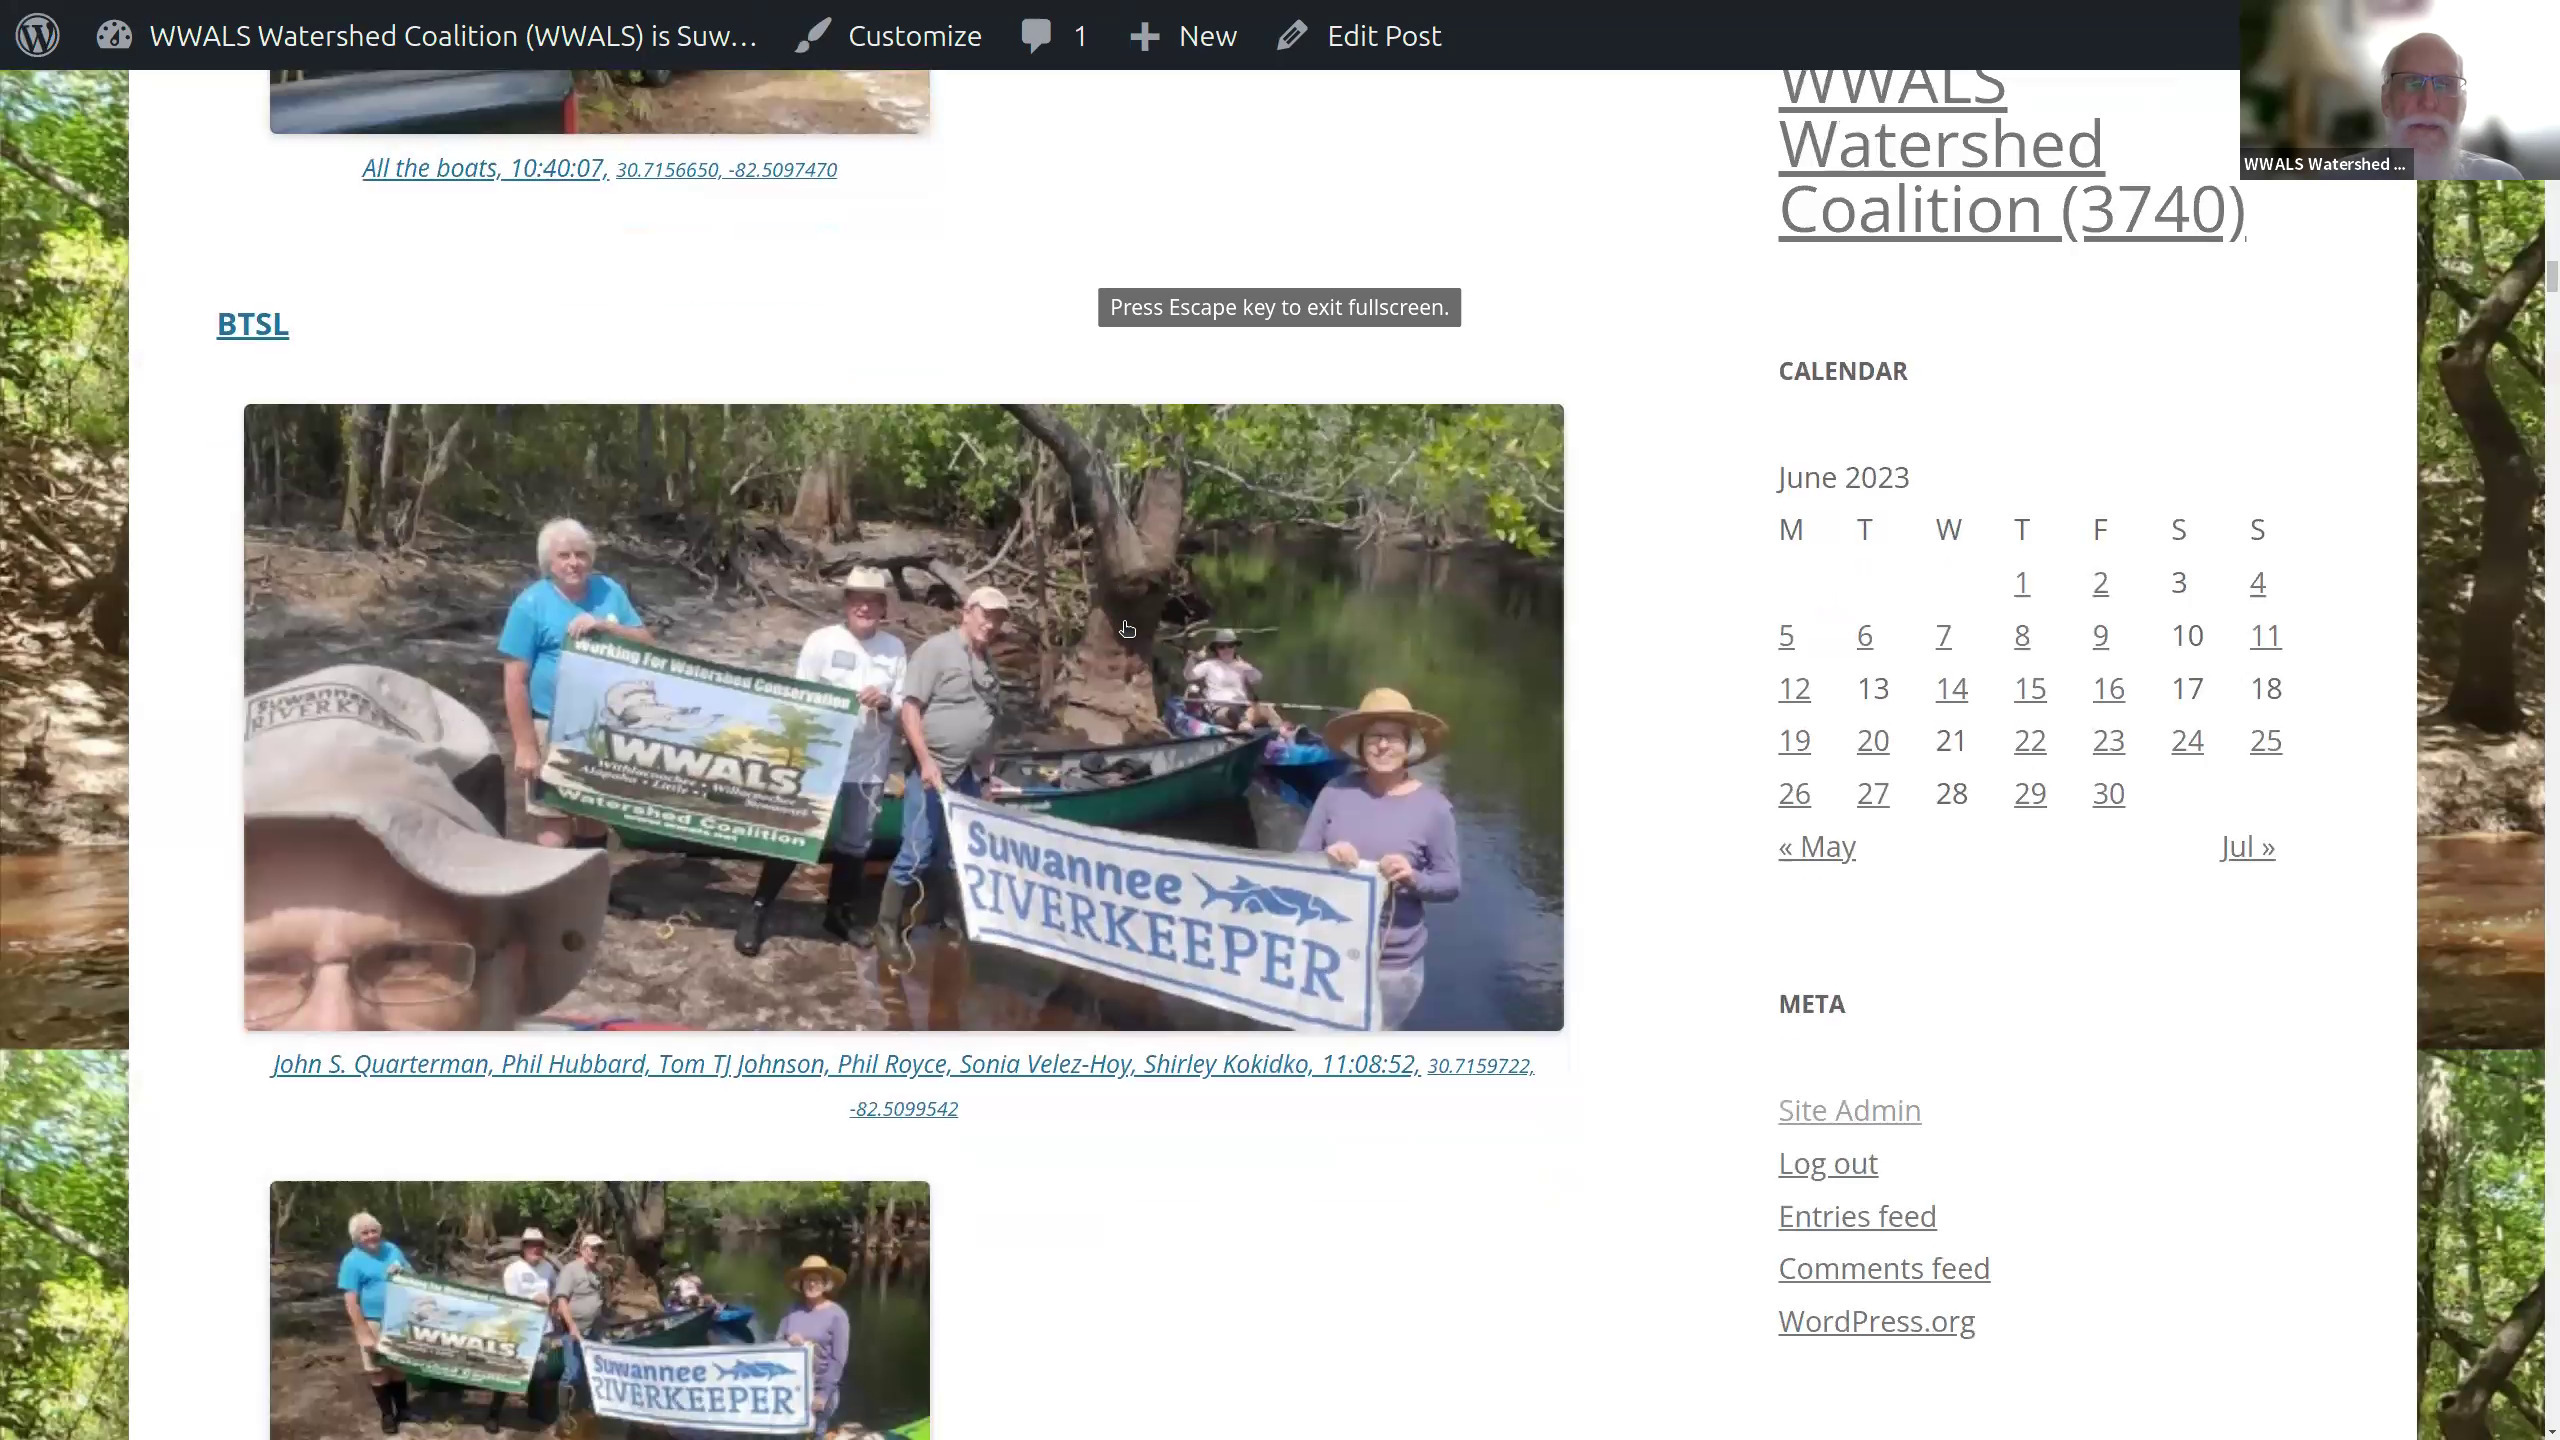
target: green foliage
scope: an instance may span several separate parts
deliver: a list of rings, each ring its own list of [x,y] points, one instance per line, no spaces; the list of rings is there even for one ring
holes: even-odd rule
[[[958,526],[1009,526],[1022,512],[1045,457],[998,405],[775,406],[669,405],[609,406],[488,407],[472,416],[475,436],[430,500],[436,510],[467,523],[486,517],[521,526],[561,512],[608,519],[644,510],[672,511],[709,527],[712,553],[727,553],[755,519],[789,512],[806,474],[840,477],[847,498],[865,519],[893,515]],[[1553,553],[1563,536],[1563,415],[1553,406],[1062,406],[1060,412],[1111,464],[1124,502],[1147,472],[1169,465],[1187,470],[1186,517],[1191,527],[1272,522],[1499,540],[1533,556]],[[344,477],[332,411],[262,406],[251,422],[252,439],[285,450],[287,494],[308,520],[334,516]],[[414,492],[430,436],[405,436],[395,504]],[[415,406],[403,406],[404,425],[432,427]],[[1063,508],[1072,505],[1063,483],[1050,493]]]
[[[2481,547],[2482,484],[2470,443],[2436,373],[2436,356],[2459,334],[2471,315],[2453,295],[2436,292],[2414,357],[2418,400],[2419,676],[2422,696],[2440,697],[2447,688],[2458,651],[2459,626]],[[2533,183],[2439,182],[2422,185],[2421,216],[2433,212],[2435,271],[2475,297],[2485,294],[2545,221],[2541,186]],[[2546,295],[2537,285],[2508,328],[2513,346],[2498,346],[2491,360],[2491,382],[2539,468],[2545,463],[2545,386],[2516,358],[2515,347],[2540,360],[2546,355]],[[2534,510],[2533,592],[2518,629],[2519,684],[2528,697],[2540,695],[2543,664],[2544,508],[2538,499]],[[2539,701],[2528,704],[2536,729],[2540,725]]]
[[[127,78],[119,71],[0,71],[0,281],[0,420],[18,433],[106,452],[123,448],[126,434],[127,319],[125,242]]]
[[[2433,1256],[2435,1322],[2475,1344],[2484,1344],[2544,1273],[2544,1052],[2481,1051],[2421,1055],[2421,1091],[2439,1096],[2442,1116],[2435,1147],[2421,1137],[2420,1266]],[[2453,1345],[2440,1343],[2433,1349],[2420,1402],[2420,1435],[2434,1437],[2433,1400],[2458,1386],[2466,1367]],[[2538,1337],[2510,1377],[2519,1392],[2538,1401],[2543,1392],[2544,1346]],[[2524,1440],[2536,1434],[2502,1397],[2490,1409],[2491,1432],[2503,1440]],[[2428,1185],[2435,1155],[2442,1156],[2440,1184]]]
[[[18,1204],[80,1238],[76,1247],[12,1210],[0,1211],[0,1436],[119,1437],[125,1434],[123,1327],[125,1279],[120,1270],[127,1242],[127,1125],[125,1060],[116,1052],[0,1051],[0,1182]],[[113,1256],[115,1269],[100,1263],[95,1254]]]
[[[1187,510],[1194,523],[1225,521],[1317,522],[1391,529],[1415,527],[1437,538],[1491,537],[1533,555],[1550,554],[1563,536],[1562,412],[1547,406],[1350,405],[1346,406],[1177,406],[1137,412],[1136,423],[1121,423],[1120,468],[1134,474],[1162,464],[1190,464],[1193,479]]]
[[[604,1182],[536,1181],[435,1181],[427,1182],[280,1182],[270,1189],[270,1222],[278,1245],[334,1256],[346,1248],[345,1222],[359,1210],[376,1215],[388,1235],[425,1266],[457,1247],[502,1241],[529,1226],[541,1226],[557,1245],[571,1244],[570,1230],[583,1225],[611,1230]],[[723,1222],[773,1228],[851,1227],[861,1221],[868,1207],[895,1199],[901,1214],[927,1208],[927,1187],[919,1182],[671,1182],[666,1185],[667,1220],[671,1234]]]

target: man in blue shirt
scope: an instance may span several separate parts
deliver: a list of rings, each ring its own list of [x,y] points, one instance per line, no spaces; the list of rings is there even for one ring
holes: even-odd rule
[[[596,631],[640,643],[656,643],[623,588],[610,578],[594,573],[595,543],[587,529],[574,519],[560,518],[543,525],[536,542],[542,575],[514,598],[499,640],[514,771],[524,785],[525,808],[540,845],[603,849],[609,842],[603,826],[540,803],[543,790],[538,778],[545,752],[561,651],[567,640]]]
[[[411,1419],[405,1377],[382,1363],[378,1350],[387,1289],[392,1277],[408,1269],[406,1258],[398,1246],[384,1238],[380,1224],[371,1214],[359,1212],[347,1223],[352,1246],[342,1260],[337,1280],[358,1346],[360,1363],[381,1412],[383,1434],[397,1434],[400,1424]]]

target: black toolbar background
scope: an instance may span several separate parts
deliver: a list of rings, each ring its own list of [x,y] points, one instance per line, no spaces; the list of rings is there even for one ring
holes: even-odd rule
[[[10,64],[39,67],[166,69],[843,68],[874,69],[1809,69],[2237,69],[2238,35],[2234,0],[1836,0],[1693,6],[1685,13],[1635,5],[1471,6],[1397,2],[1355,9],[1201,5],[1101,12],[1075,9],[1059,0],[1020,0],[1009,7],[900,5],[858,13],[834,0],[628,0],[582,8],[425,0],[416,6],[244,2],[231,7],[116,0],[70,7],[20,0],[19,15],[40,11],[59,23],[59,48],[39,58],[0,40]],[[608,30],[607,44],[495,46],[411,43],[410,33],[470,26],[527,33],[537,25]],[[261,27],[391,31],[401,42],[282,48],[254,43]],[[855,32],[976,30],[977,45],[855,45]],[[172,27],[248,32],[251,44],[223,46],[168,44]],[[1047,18],[1054,37],[1034,54],[1020,37],[1025,17]],[[100,49],[99,28],[112,18],[131,28],[131,49]],[[1386,27],[1438,32],[1436,45],[1386,45]],[[678,45],[679,27],[731,36],[726,46]],[[1333,27],[1368,26],[1378,44],[1336,44]],[[1186,43],[1185,29],[1233,33],[1229,45]],[[1309,32],[1285,51],[1276,42],[1294,20]],[[830,25],[805,53],[794,50],[821,17]]]

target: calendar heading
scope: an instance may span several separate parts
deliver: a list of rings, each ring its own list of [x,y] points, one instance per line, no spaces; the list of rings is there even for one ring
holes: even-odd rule
[[[1780,204],[1781,242],[2088,242],[2130,240],[2223,241],[2237,239],[2244,214],[2238,188],[2107,184],[2102,117],[2091,116],[2082,129],[2038,129],[2011,121],[2010,86],[1987,70],[1806,70],[1783,72],[1784,97],[1777,110],[1781,143],[1780,179],[1801,181],[1785,188]],[[2051,181],[2072,182],[2057,192]]]

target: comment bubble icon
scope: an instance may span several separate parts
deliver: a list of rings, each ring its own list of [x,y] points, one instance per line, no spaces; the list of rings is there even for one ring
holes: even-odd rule
[[[1026,18],[1021,21],[1021,40],[1033,54],[1052,39],[1052,22],[1045,18]]]

